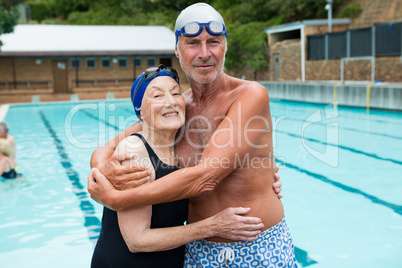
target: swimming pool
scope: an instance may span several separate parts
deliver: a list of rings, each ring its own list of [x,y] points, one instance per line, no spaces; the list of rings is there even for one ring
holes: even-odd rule
[[[400,267],[402,261],[402,114],[398,113],[342,108],[335,109],[330,105],[326,106],[277,101],[271,101],[276,159],[282,166],[280,173],[283,184],[284,203],[286,218],[294,239],[298,261],[305,267]],[[10,133],[17,139],[17,154],[19,170],[23,177],[13,180],[0,179],[0,267],[89,267],[93,249],[100,227],[102,207],[90,199],[86,191],[86,178],[89,171],[89,158],[94,148],[113,137],[136,119],[129,101],[124,101],[11,106],[5,118],[10,127]]]

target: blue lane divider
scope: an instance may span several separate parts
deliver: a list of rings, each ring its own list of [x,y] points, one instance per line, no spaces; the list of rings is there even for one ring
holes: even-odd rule
[[[128,112],[129,112],[129,113],[134,115],[135,113],[134,109],[129,109],[120,107],[119,109],[124,110]]]
[[[384,201],[370,194],[364,192],[356,188],[351,187],[341,183],[334,181],[323,175],[309,171],[300,167],[287,162],[285,162],[279,159],[275,158],[276,163],[280,164],[288,168],[293,169],[301,173],[303,173],[309,176],[322,181],[326,183],[328,183],[336,187],[348,192],[360,195],[368,199],[374,203],[387,207],[391,209],[395,212],[400,215],[402,215],[402,206]]]
[[[79,111],[94,119],[98,121],[100,121],[109,127],[116,129],[116,130],[121,131],[119,128],[120,127],[114,126],[116,125],[111,124],[108,122],[86,111],[82,110]]]
[[[316,139],[304,137],[301,136],[296,134],[290,133],[284,131],[276,130],[276,132],[288,135],[289,136],[297,138],[301,138],[310,141],[326,145],[337,147],[341,149],[347,150],[354,153],[364,155],[368,157],[374,158],[378,160],[384,161],[388,161],[399,165],[402,165],[402,161],[389,158],[384,158],[372,153],[368,153],[360,150],[345,146],[336,144],[327,143]]]
[[[295,254],[297,262],[301,264],[303,266],[301,267],[306,267],[317,263],[318,262],[314,260],[309,257],[307,252],[299,248],[295,247]]]
[[[299,101],[287,100],[270,100],[270,103],[284,104],[288,103],[292,105],[296,103],[297,104],[302,104],[299,109],[287,106],[288,107],[280,109],[286,109],[287,112],[292,111],[298,113],[305,112],[305,109],[308,105],[308,108],[324,109],[328,105],[333,105],[329,103],[325,104],[303,103]],[[397,117],[388,117],[385,119],[381,119],[373,118],[373,116],[379,116],[384,117],[389,115],[386,114],[398,114],[399,117],[400,112],[384,111],[379,110],[378,112],[384,114],[371,114],[369,121],[388,124],[397,124],[402,123],[401,118]],[[343,112],[337,116],[340,118],[346,118],[350,119],[350,114],[347,115],[343,113],[353,113],[358,116],[367,115],[365,108],[355,107],[346,107],[348,108],[338,106],[338,110]],[[271,105],[271,114],[274,115],[278,108]],[[361,111],[365,111],[363,115]],[[353,119],[360,120],[360,119],[353,118]]]
[[[44,124],[49,132],[50,135],[53,139],[59,155],[61,164],[65,170],[67,176],[73,187],[73,191],[80,202],[80,208],[84,215],[85,220],[84,225],[88,231],[88,235],[90,240],[95,240],[98,238],[101,227],[101,222],[95,215],[95,209],[93,205],[89,200],[89,196],[86,191],[85,187],[81,184],[79,174],[75,171],[67,153],[62,143],[53,129],[50,123],[46,118],[41,110],[39,113],[41,117]]]
[[[339,129],[343,129],[345,130],[357,132],[365,134],[374,135],[382,137],[386,137],[399,140],[402,140],[402,137],[400,137],[392,135],[386,133],[374,132],[371,131],[369,132],[358,129],[346,127],[339,127]],[[292,118],[287,117],[283,120],[287,120],[301,122],[305,122],[307,121],[302,119]],[[322,126],[335,128],[335,126],[333,126],[323,123],[318,122],[314,122],[315,125],[322,125]]]

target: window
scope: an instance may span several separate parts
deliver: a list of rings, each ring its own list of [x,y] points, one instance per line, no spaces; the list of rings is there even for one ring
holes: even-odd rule
[[[72,69],[76,69],[80,68],[80,59],[78,58],[71,58],[70,61],[70,66]]]
[[[96,68],[96,59],[93,57],[89,58],[86,58],[86,67],[89,68]]]
[[[147,66],[155,66],[156,65],[156,61],[155,57],[148,57],[147,60]]]
[[[125,57],[120,57],[122,58],[118,58],[118,66],[123,68],[126,67],[127,67],[127,58]]]
[[[142,57],[135,57],[133,58],[134,66],[137,67],[141,67],[142,65]]]
[[[111,67],[110,57],[109,59],[109,57],[105,57],[101,59],[101,64],[103,68],[107,68]]]
[[[160,60],[160,64],[162,64],[167,67],[171,67],[172,66],[172,62],[171,58],[167,58],[161,57]]]

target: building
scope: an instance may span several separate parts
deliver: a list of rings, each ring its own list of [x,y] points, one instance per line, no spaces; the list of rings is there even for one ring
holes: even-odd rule
[[[72,97],[82,99],[105,98],[107,94],[117,97],[129,97],[131,85],[135,78],[149,67],[164,64],[178,70],[182,83],[187,83],[185,76],[174,53],[175,43],[175,34],[165,26],[81,26],[59,25],[17,25],[13,33],[1,35],[0,40],[4,43],[0,50],[0,102],[30,102],[33,95],[42,100],[68,100]]]
[[[332,19],[332,32],[328,33],[328,19],[308,20],[271,27],[266,29],[270,53],[270,63],[269,78],[273,81],[295,81],[318,80],[353,81],[361,81],[402,82],[402,29],[402,6],[398,0],[353,0],[362,6],[363,12],[356,19]]]
[[[307,36],[309,35],[322,34],[328,32],[328,25],[326,20],[318,19],[320,20],[308,20],[280,25],[273,27],[267,28],[266,32],[268,36],[268,44],[270,52],[270,67],[269,71],[270,75],[270,80],[277,81],[294,80],[303,81],[310,79],[309,72],[306,77],[306,68],[307,72],[313,71],[307,68],[306,56]],[[351,19],[336,19],[332,21],[333,31],[342,31],[347,29]]]

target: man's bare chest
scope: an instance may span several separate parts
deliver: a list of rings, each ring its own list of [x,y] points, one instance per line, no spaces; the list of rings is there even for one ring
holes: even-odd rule
[[[199,109],[187,110],[186,122],[183,130],[177,140],[176,148],[175,149],[181,166],[186,167],[196,165],[200,159],[202,152],[221,122],[225,118],[226,114],[222,109],[216,109],[213,108],[209,109],[205,109],[201,110]]]

